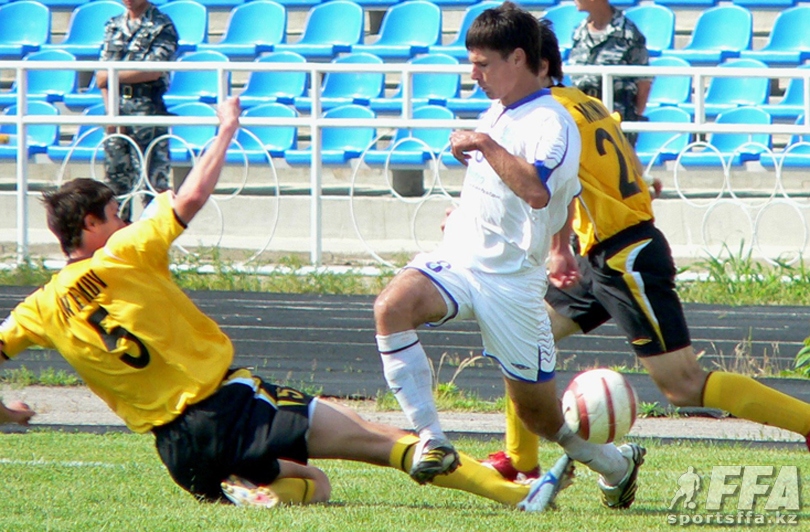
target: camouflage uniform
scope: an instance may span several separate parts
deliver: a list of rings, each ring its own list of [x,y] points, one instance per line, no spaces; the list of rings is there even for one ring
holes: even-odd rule
[[[128,21],[128,13],[110,19],[105,26],[105,35],[100,55],[100,61],[170,61],[174,59],[177,48],[178,37],[176,29],[169,17],[150,4],[138,22]],[[126,139],[113,137],[105,142],[105,172],[108,183],[118,195],[129,193],[137,183],[141,172],[138,156],[133,145]],[[167,73],[153,82],[120,85],[119,115],[167,115],[162,97],[169,85],[169,77]],[[148,166],[148,180],[158,193],[170,188],[170,160],[168,139],[163,139],[152,150]],[[167,127],[144,126],[124,128],[124,132],[135,142],[143,155],[154,139],[168,133]],[[128,203],[121,213],[123,219],[128,220],[131,214]],[[145,205],[152,199],[148,194],[144,199]]]
[[[573,43],[568,62],[573,65],[649,65],[649,58],[645,38],[633,22],[626,18],[621,10],[613,9],[613,17],[603,32],[593,34],[589,32],[587,18],[576,28],[573,35]],[[646,78],[615,77],[613,91],[614,110],[620,114],[623,120],[630,121],[645,120],[636,113],[637,80]],[[601,99],[602,95],[602,75],[571,76],[573,85],[589,95]],[[634,145],[637,134],[626,134],[627,139]]]

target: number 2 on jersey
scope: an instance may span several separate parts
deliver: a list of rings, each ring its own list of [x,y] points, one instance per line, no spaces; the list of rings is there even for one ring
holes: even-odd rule
[[[610,143],[613,147],[618,161],[620,174],[619,185],[619,190],[623,200],[642,191],[634,178],[634,174],[630,172],[630,167],[624,153],[614,138],[603,128],[596,129],[596,146],[599,154],[603,156],[607,154],[605,143]]]

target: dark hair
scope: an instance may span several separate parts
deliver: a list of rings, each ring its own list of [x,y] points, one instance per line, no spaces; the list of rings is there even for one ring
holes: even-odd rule
[[[67,255],[81,246],[82,242],[82,231],[85,227],[85,217],[90,214],[102,221],[106,221],[105,208],[114,197],[112,189],[103,183],[90,178],[77,178],[62,185],[59,189],[43,193],[42,200],[46,209],[48,226],[51,231],[59,240],[62,251]]]
[[[562,60],[557,37],[553,29],[553,25],[551,21],[542,17],[539,21],[540,33],[540,57],[548,62],[548,76],[559,84],[562,84],[563,75]]]
[[[467,49],[486,49],[495,51],[505,58],[519,47],[525,52],[528,66],[532,73],[536,75],[540,73],[541,47],[541,38],[540,25],[535,17],[512,2],[508,1],[499,6],[483,11],[473,22],[466,36],[465,44]]]

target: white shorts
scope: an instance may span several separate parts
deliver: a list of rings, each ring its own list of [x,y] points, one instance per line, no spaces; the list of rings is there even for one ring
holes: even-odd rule
[[[416,269],[428,277],[437,287],[447,302],[448,314],[437,322],[427,324],[434,327],[453,319],[476,319],[481,331],[485,355],[498,361],[505,376],[511,379],[529,382],[543,382],[553,378],[556,361],[556,351],[549,319],[543,299],[547,288],[547,280],[544,270],[537,269],[517,274],[490,274],[463,268],[453,268],[452,261],[435,252],[418,254],[406,267]]]

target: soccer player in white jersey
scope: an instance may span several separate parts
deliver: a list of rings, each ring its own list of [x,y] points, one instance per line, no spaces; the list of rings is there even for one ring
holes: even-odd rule
[[[481,330],[485,355],[497,360],[504,375],[506,387],[521,420],[533,432],[562,446],[569,458],[585,463],[602,476],[603,485],[635,491],[635,478],[643,456],[625,457],[613,444],[601,446],[587,443],[565,426],[555,388],[555,347],[543,299],[547,284],[545,261],[551,247],[565,254],[569,243],[555,235],[565,224],[580,186],[577,176],[580,152],[580,137],[572,116],[549,95],[548,46],[556,46],[556,40],[542,38],[541,27],[531,14],[509,2],[483,12],[470,27],[466,40],[473,78],[494,102],[482,116],[476,131],[455,131],[450,138],[452,154],[467,167],[459,205],[447,219],[443,241],[436,251],[419,255],[379,294],[374,307],[378,346],[388,383],[420,437],[420,448],[411,468],[411,477],[423,483],[458,467],[458,455],[442,431],[431,391],[431,371],[415,329],[422,324],[437,326],[451,319],[475,318]],[[558,484],[560,478],[553,476],[538,480],[538,488],[545,483]]]

